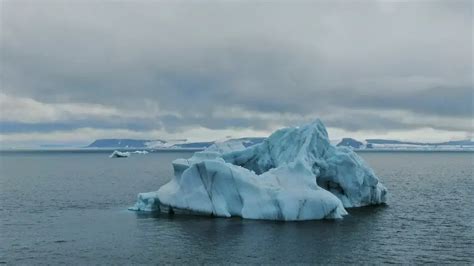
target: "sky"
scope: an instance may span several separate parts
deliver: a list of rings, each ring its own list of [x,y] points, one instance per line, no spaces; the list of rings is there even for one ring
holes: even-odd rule
[[[377,138],[424,141],[441,141],[473,138],[473,101],[473,1],[463,1],[264,1],[42,1],[0,0],[0,147],[66,143],[85,144],[99,138],[123,138],[213,140],[227,137],[267,136],[276,129],[301,124],[320,118],[327,126],[331,138],[353,137],[358,139]]]

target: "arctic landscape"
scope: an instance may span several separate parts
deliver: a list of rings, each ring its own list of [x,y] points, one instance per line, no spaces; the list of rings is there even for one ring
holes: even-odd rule
[[[0,265],[270,265],[474,265],[474,125],[473,0],[305,0],[301,1],[195,0],[0,0]]]
[[[145,211],[161,210],[169,213],[184,212],[224,217],[238,216],[243,218],[292,221],[297,220],[326,219],[342,218],[347,212],[345,208],[358,207],[385,203],[387,191],[369,166],[353,151],[344,147],[335,147],[330,144],[326,128],[319,119],[314,122],[298,127],[281,129],[275,132],[262,142],[247,148],[241,143],[234,141],[215,143],[204,151],[195,153],[190,159],[178,159],[173,162],[174,178],[156,192],[142,193],[138,195],[138,202],[130,210]]]

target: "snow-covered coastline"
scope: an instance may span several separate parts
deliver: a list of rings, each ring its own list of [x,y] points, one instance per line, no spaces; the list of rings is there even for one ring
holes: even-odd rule
[[[351,138],[344,138],[342,139],[331,139],[330,144],[337,146],[343,146],[348,147],[356,151],[427,151],[425,152],[436,151],[463,152],[474,152],[474,141],[470,139],[454,141],[448,141],[435,143],[423,142],[403,141],[387,139],[372,139],[358,140]],[[222,143],[222,141],[204,141],[194,142],[186,139],[180,140],[157,140],[153,141],[147,140],[115,139],[105,139],[95,141],[86,147],[88,149],[110,149],[133,150],[139,149],[146,150],[167,150],[200,151],[207,149],[216,143]],[[225,142],[231,143],[240,143],[245,147],[261,143],[266,138],[258,137],[234,138],[228,138]]]
[[[348,147],[356,151],[424,151],[428,152],[432,151],[435,152],[439,151],[456,152],[474,152],[474,142],[471,140],[451,141],[435,143],[430,143],[416,142],[392,140],[378,139],[368,139],[360,141],[352,138],[344,138],[339,140],[331,140],[331,143],[337,146],[343,146]]]

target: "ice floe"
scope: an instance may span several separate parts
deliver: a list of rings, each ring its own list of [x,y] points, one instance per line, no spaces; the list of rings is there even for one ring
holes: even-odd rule
[[[113,158],[126,158],[130,156],[130,152],[121,152],[116,150],[108,157]]]

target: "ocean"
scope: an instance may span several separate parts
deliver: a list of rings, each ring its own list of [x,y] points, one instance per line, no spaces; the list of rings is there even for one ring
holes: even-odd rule
[[[109,158],[110,151],[95,150],[59,151],[0,151],[0,264],[157,264],[161,263],[192,264],[264,263],[269,264],[313,263],[324,264],[437,263],[474,264],[474,153],[464,152],[358,152],[371,165],[389,192],[388,205],[348,209],[349,215],[340,220],[289,222],[246,220],[238,218],[214,218],[198,216],[132,212],[126,209],[135,203],[137,193],[156,190],[170,179],[173,173],[171,163],[174,159],[191,157],[192,152],[174,151],[163,151],[146,154],[133,154],[130,158],[118,159]]]

